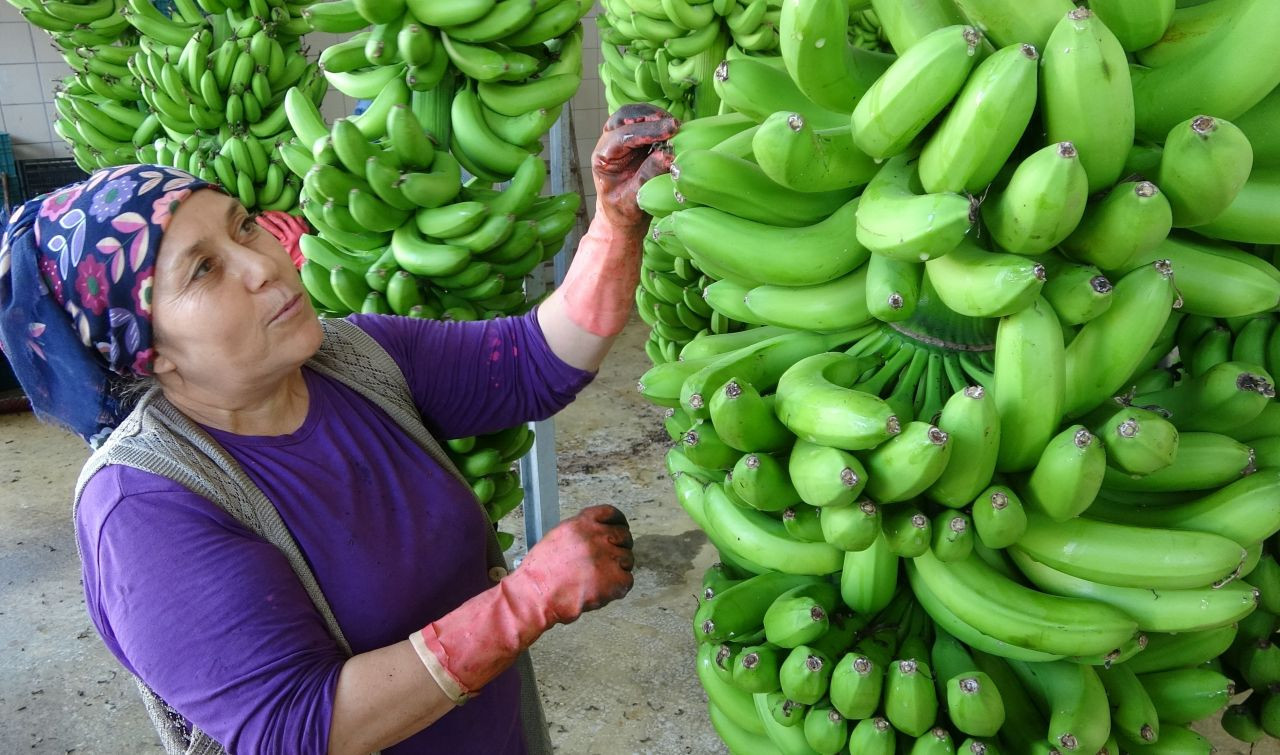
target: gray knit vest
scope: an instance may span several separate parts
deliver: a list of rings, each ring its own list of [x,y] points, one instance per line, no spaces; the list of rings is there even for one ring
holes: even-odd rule
[[[349,656],[353,654],[301,551],[273,504],[216,441],[177,409],[156,388],[148,392],[102,446],[86,462],[76,487],[73,517],[87,481],[104,466],[114,464],[132,467],[168,478],[217,505],[283,553],[340,648]],[[340,381],[382,409],[437,462],[465,483],[465,479],[425,427],[399,366],[371,336],[343,319],[322,320],[324,339],[321,347],[308,363],[309,368]],[[135,676],[145,706],[168,755],[221,755],[226,749],[192,724]],[[531,755],[549,755],[552,749],[528,654],[523,652],[517,662],[522,682],[520,710],[526,742]],[[489,566],[509,567],[491,530],[487,542]]]

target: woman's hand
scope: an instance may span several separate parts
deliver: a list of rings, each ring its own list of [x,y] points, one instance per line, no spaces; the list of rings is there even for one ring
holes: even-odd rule
[[[595,610],[626,595],[633,583],[631,572],[634,566],[633,542],[627,521],[622,512],[610,505],[600,505],[587,508],[553,528],[528,553],[519,567],[508,579],[522,577],[532,585],[534,591],[528,598],[542,602],[559,623],[570,623],[587,611]]]
[[[648,104],[630,104],[622,107],[609,118],[592,154],[592,168],[597,200],[597,213],[603,215],[617,231],[644,231],[650,218],[636,203],[636,192],[643,183],[655,176],[668,171],[672,161],[672,155],[666,143],[677,131],[679,123],[670,113]]]

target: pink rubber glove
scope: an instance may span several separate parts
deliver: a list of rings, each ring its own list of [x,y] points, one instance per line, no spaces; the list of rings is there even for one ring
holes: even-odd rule
[[[583,613],[625,596],[632,586],[632,539],[625,515],[611,505],[592,506],[554,527],[528,553],[519,567],[496,584],[410,637],[412,643],[440,688],[456,702],[462,702],[515,662],[517,656],[553,625],[571,623]]]
[[[272,234],[289,254],[296,268],[301,268],[304,260],[299,247],[299,240],[302,235],[310,233],[310,229],[305,220],[280,211],[262,211],[256,217],[257,224]]]

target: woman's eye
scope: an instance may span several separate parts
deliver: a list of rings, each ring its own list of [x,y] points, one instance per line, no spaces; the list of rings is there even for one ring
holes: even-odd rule
[[[212,266],[209,260],[203,258],[196,266],[193,272],[192,279],[195,280],[199,279],[212,270]]]
[[[252,215],[248,215],[241,223],[241,232],[247,235],[255,233],[259,228],[256,222],[256,217]]]

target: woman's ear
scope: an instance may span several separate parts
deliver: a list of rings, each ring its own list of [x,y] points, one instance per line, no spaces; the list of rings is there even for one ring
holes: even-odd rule
[[[176,371],[176,364],[167,358],[163,352],[157,351],[153,359],[152,366],[152,374],[156,377]]]

